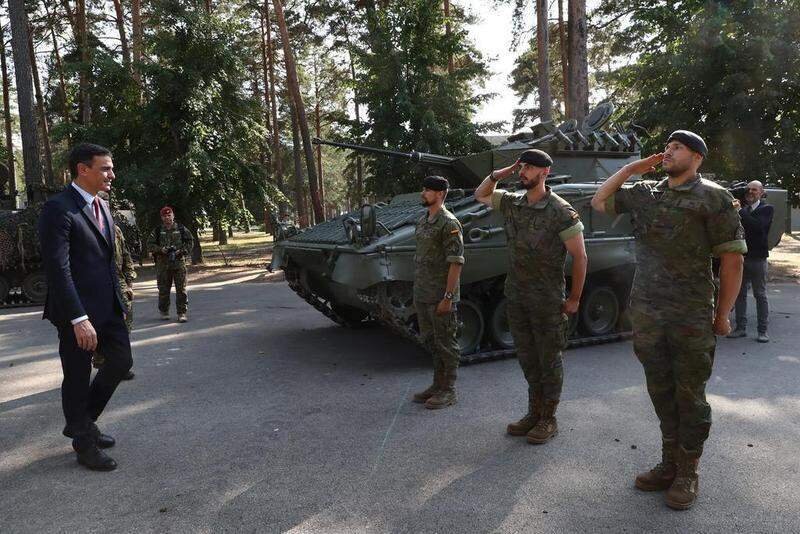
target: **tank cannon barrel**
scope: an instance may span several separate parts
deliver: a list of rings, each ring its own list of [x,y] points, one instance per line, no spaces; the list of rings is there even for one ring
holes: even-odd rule
[[[386,156],[401,159],[406,159],[415,162],[446,167],[451,167],[456,158],[439,155],[413,151],[409,153],[346,143],[336,142],[323,140],[316,137],[312,139],[312,144],[319,145],[325,145],[352,150],[358,152],[368,153]]]

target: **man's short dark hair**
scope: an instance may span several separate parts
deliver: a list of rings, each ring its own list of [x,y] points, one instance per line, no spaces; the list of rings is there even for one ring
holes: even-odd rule
[[[88,143],[82,143],[77,145],[70,151],[69,158],[69,169],[72,177],[74,178],[78,176],[77,165],[80,163],[91,166],[94,156],[110,156],[112,155],[111,151],[104,147],[99,145]]]

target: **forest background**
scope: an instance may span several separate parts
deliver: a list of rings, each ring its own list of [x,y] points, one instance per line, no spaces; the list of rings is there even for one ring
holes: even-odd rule
[[[598,0],[588,12],[585,0],[485,0],[495,6],[512,5],[514,14],[505,26],[520,49],[508,85],[520,102],[511,123],[475,121],[476,111],[491,95],[483,89],[492,67],[472,41],[466,29],[475,17],[456,0],[3,0],[0,4],[0,44],[5,142],[0,144],[0,202],[11,208],[38,202],[67,183],[66,153],[79,140],[101,144],[113,150],[116,175],[112,202],[119,208],[133,208],[144,228],[155,226],[161,205],[174,205],[178,217],[194,234],[211,227],[216,241],[225,242],[230,226],[269,225],[269,211],[304,227],[356,208],[363,202],[417,189],[419,169],[399,160],[369,157],[311,144],[312,136],[402,151],[460,155],[489,148],[486,132],[518,131],[545,120],[583,119],[593,105],[608,99],[616,108],[611,124],[644,132],[644,154],[659,150],[668,132],[683,127],[700,133],[713,149],[703,170],[732,181],[758,179],[788,188],[796,205],[800,188],[800,0]],[[199,247],[193,260],[203,261]]]

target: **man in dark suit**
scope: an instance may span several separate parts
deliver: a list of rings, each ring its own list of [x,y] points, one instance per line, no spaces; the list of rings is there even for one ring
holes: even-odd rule
[[[763,200],[764,196],[764,188],[760,181],[753,181],[748,184],[744,200],[744,206],[740,210],[741,221],[745,231],[745,237],[747,244],[747,252],[744,258],[744,266],[742,283],[735,307],[736,323],[736,328],[728,337],[737,338],[746,336],[747,312],[747,297],[748,289],[751,285],[757,308],[757,342],[766,343],[770,340],[767,333],[769,311],[766,290],[766,285],[768,265],[768,237],[774,214],[774,208]]]
[[[116,462],[101,450],[115,445],[113,437],[102,434],[95,423],[121,381],[132,366],[131,348],[124,317],[127,312],[118,285],[114,256],[114,222],[107,203],[97,196],[100,191],[110,191],[114,178],[112,157],[110,151],[98,145],[80,144],[70,152],[69,166],[73,181],[61,192],[49,199],[43,207],[39,222],[39,233],[48,289],[43,318],[51,321],[58,330],[60,355],[64,377],[62,384],[62,405],[66,421],[63,434],[71,439],[79,463],[90,469],[108,471],[116,468]],[[103,354],[106,362],[91,382],[91,355],[96,349]]]

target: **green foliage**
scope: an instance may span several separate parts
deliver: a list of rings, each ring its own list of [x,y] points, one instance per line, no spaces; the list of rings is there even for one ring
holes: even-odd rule
[[[442,9],[439,0],[397,0],[380,9],[368,4],[363,12],[364,29],[356,54],[360,70],[358,77],[359,98],[368,107],[368,119],[365,124],[366,144],[404,151],[417,151],[450,155],[458,155],[485,149],[488,144],[478,136],[482,126],[473,123],[473,115],[482,98],[473,95],[473,90],[488,74],[479,54],[470,44],[463,26],[454,20],[450,38],[445,35]],[[413,169],[402,161],[386,158],[369,159],[368,190],[380,197],[419,188],[419,169]],[[446,69],[450,52],[456,59],[456,71],[450,75]]]
[[[702,169],[730,180],[766,180],[779,183],[796,193],[800,187],[800,76],[800,4],[795,0],[760,0],[725,2],[692,0],[680,2],[646,2],[642,0],[605,0],[595,17],[630,16],[630,24],[616,34],[614,52],[623,55],[638,51],[632,62],[616,69],[606,77],[623,109],[620,119],[635,122],[647,128],[652,136],[645,147],[647,151],[659,151],[670,131],[680,127],[702,134],[710,148],[710,154]]]

